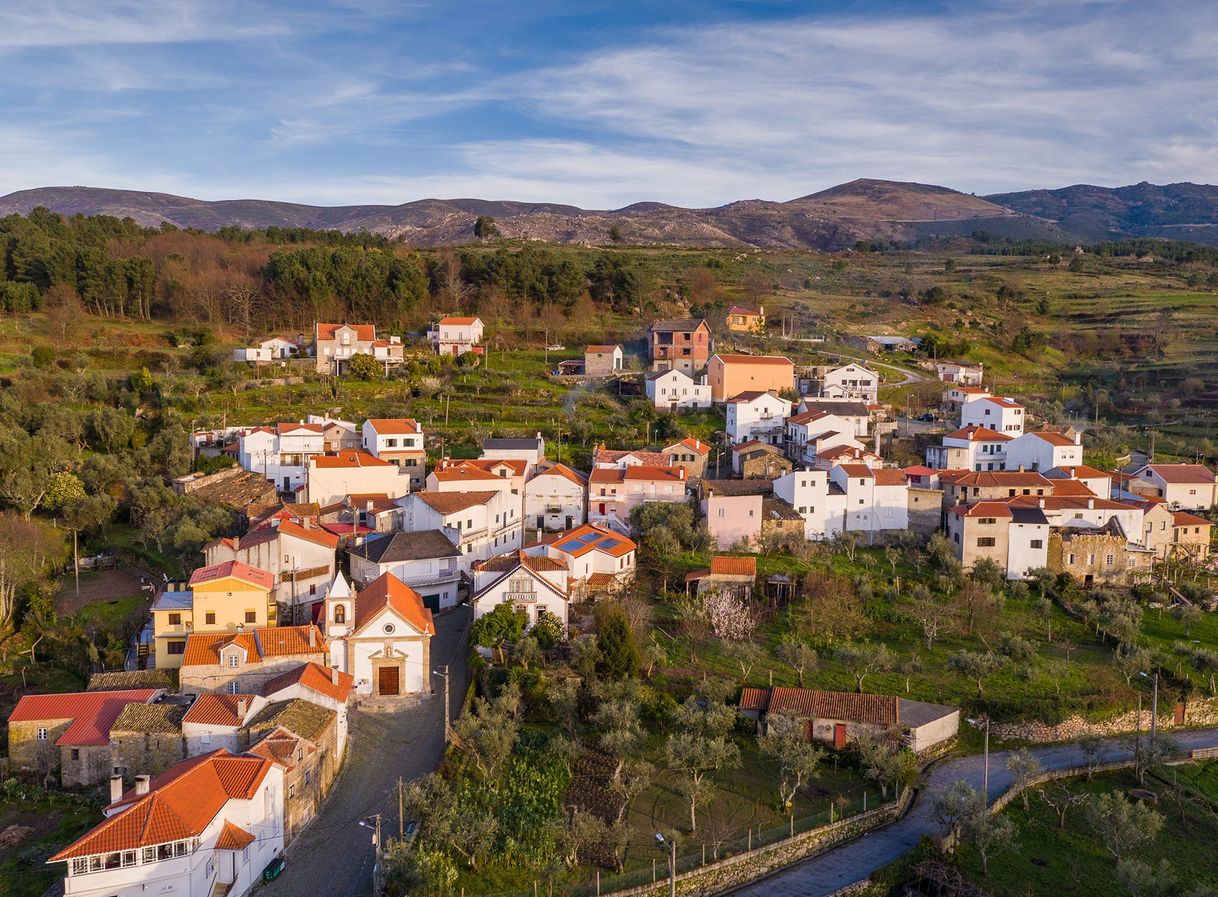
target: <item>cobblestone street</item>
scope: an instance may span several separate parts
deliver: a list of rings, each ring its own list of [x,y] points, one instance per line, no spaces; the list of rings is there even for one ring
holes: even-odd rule
[[[320,814],[287,851],[287,864],[281,877],[257,890],[262,897],[364,897],[371,894],[373,859],[372,831],[358,824],[361,819],[378,812],[382,813],[384,836],[397,836],[398,818],[396,786],[399,775],[406,783],[435,769],[443,753],[442,701],[444,680],[435,676],[436,695],[404,700],[398,709],[352,710],[348,757]],[[436,618],[437,634],[432,643],[433,670],[449,663],[452,680],[451,697],[454,714],[459,708],[467,686],[466,637],[471,613],[464,606]]]

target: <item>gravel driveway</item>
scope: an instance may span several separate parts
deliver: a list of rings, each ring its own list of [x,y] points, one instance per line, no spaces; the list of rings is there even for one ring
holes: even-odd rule
[[[261,897],[360,897],[371,894],[373,858],[372,832],[358,824],[361,819],[377,812],[383,813],[383,834],[396,837],[398,826],[397,781],[400,775],[406,783],[435,769],[443,755],[442,697],[444,680],[436,676],[437,695],[404,700],[399,709],[372,712],[356,709],[351,712],[348,756],[321,812],[287,850],[287,865],[280,877],[257,890]],[[433,670],[449,664],[452,677],[451,697],[454,714],[458,711],[467,686],[466,639],[470,618],[469,608],[463,606],[436,618],[437,632],[431,647]]]

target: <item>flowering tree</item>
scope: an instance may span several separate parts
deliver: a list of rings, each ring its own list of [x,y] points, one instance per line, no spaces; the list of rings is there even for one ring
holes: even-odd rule
[[[730,593],[716,590],[699,595],[698,609],[716,636],[729,640],[742,641],[751,638],[756,622],[751,610],[744,601]]]

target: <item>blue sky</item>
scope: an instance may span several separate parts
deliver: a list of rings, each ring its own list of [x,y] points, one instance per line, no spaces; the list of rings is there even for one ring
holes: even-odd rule
[[[702,207],[744,198],[791,199],[859,176],[931,182],[980,193],[1078,183],[1218,181],[1218,3],[1177,0],[942,2],[579,2],[394,2],[387,0],[275,3],[258,0],[47,0],[37,3],[0,0],[0,192],[63,184],[149,189],[212,199],[252,197],[315,203],[399,203],[421,198],[470,196],[615,207],[646,199]]]

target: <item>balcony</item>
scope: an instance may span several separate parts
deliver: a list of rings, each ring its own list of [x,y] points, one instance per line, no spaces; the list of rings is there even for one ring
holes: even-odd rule
[[[511,603],[532,603],[537,601],[537,593],[534,591],[509,591],[504,593],[504,601]]]

